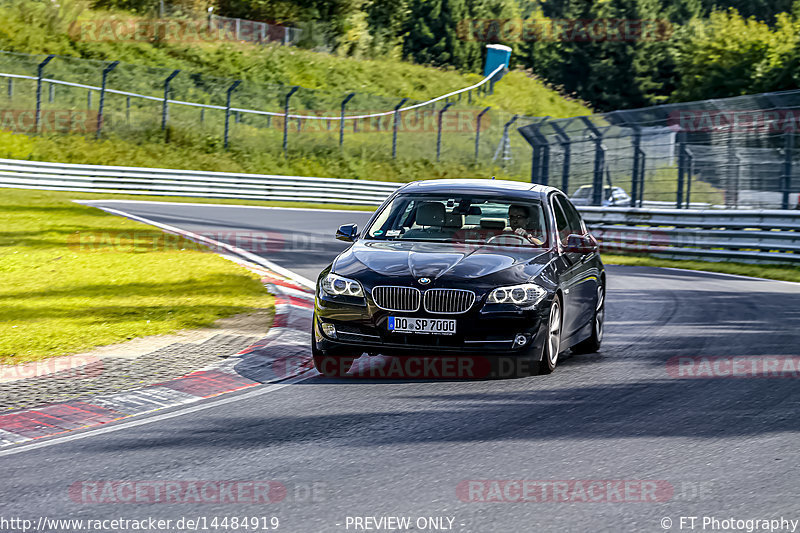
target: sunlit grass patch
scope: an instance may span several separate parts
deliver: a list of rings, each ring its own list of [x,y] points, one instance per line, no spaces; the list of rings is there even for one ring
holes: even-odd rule
[[[695,261],[691,260],[673,260],[644,256],[635,256],[602,254],[602,260],[606,264],[665,267],[714,272],[787,281],[800,282],[800,268],[789,265],[765,265],[728,262]]]
[[[15,363],[78,352],[96,346],[119,342],[135,337],[160,334],[212,324],[216,319],[256,309],[271,308],[273,300],[253,273],[189,241],[176,237],[165,238],[160,230],[71,202],[69,193],[1,189],[0,206],[0,298],[0,363]]]

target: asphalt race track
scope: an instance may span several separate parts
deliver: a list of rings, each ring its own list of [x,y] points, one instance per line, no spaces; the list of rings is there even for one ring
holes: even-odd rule
[[[279,532],[360,531],[351,517],[420,517],[452,517],[452,531],[680,531],[680,517],[698,517],[694,529],[701,530],[702,516],[722,519],[799,519],[800,381],[796,377],[680,377],[666,363],[676,357],[793,356],[800,354],[800,285],[684,271],[608,266],[607,331],[600,354],[564,357],[553,375],[488,381],[424,380],[411,381],[364,378],[327,379],[317,375],[261,395],[224,396],[236,399],[166,419],[158,419],[111,432],[96,430],[92,436],[7,455],[0,451],[0,495],[4,516],[100,519],[154,517],[158,519],[272,516],[280,518]],[[281,245],[256,252],[311,280],[345,244],[332,239],[338,224],[366,221],[367,213],[109,202],[101,204],[171,225],[232,240],[244,233],[273,232]],[[77,482],[103,480],[276,480],[288,487],[286,499],[275,504],[95,504],[74,502],[68,490]],[[579,483],[611,481],[606,487],[625,482],[631,493],[621,499],[611,493],[589,502],[574,491],[540,501],[483,501],[515,498],[490,491],[514,480]],[[655,497],[639,498],[643,481],[668,490]],[[484,480],[487,491],[465,492],[468,480]]]

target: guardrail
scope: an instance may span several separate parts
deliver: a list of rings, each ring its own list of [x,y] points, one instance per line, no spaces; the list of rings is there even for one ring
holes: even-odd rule
[[[787,263],[800,264],[800,212],[781,210],[696,210],[581,207],[580,212],[605,252],[638,253],[668,258],[763,263]]]
[[[785,263],[800,264],[800,211],[774,210],[704,210],[578,207],[587,224],[606,252],[638,253],[670,258],[765,263]],[[376,206],[399,187],[398,183],[348,179],[336,179],[113,166],[83,165],[0,159],[0,187],[141,195],[171,196],[327,203]]]
[[[115,166],[83,165],[0,159],[0,187],[58,190],[99,193],[116,193],[137,195],[177,196],[277,201],[289,201],[362,205],[378,205],[401,184],[394,183],[360,180],[231,173]]]

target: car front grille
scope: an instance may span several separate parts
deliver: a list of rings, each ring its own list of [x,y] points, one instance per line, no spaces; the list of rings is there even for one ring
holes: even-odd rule
[[[471,308],[475,300],[475,293],[469,290],[455,289],[430,289],[425,292],[424,299],[424,307],[427,312],[435,314],[456,314],[463,313]]]
[[[372,289],[372,297],[376,305],[382,309],[389,311],[414,312],[418,311],[423,303],[425,311],[434,314],[459,314],[468,311],[475,302],[476,297],[474,292],[461,289],[429,289],[425,291],[423,297],[418,289],[411,287],[389,286],[377,286]]]
[[[414,312],[420,309],[420,291],[416,288],[392,286],[377,286],[372,289],[372,297],[376,305],[382,309],[392,311]]]

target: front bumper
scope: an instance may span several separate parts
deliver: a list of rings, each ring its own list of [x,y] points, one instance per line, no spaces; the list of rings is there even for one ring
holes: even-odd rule
[[[415,355],[420,356],[451,355],[518,355],[541,354],[542,343],[547,333],[547,319],[552,298],[547,298],[532,310],[520,310],[507,306],[487,311],[485,307],[471,310],[466,313],[449,315],[431,314],[421,311],[410,313],[384,311],[368,301],[366,306],[344,304],[315,298],[314,334],[318,350],[330,355],[365,353],[391,355]],[[436,319],[456,319],[456,331],[455,335],[409,334],[392,332],[387,329],[388,316],[422,317]],[[336,339],[326,335],[320,327],[323,322],[336,326]],[[527,341],[523,346],[513,342],[518,335],[524,335]]]

